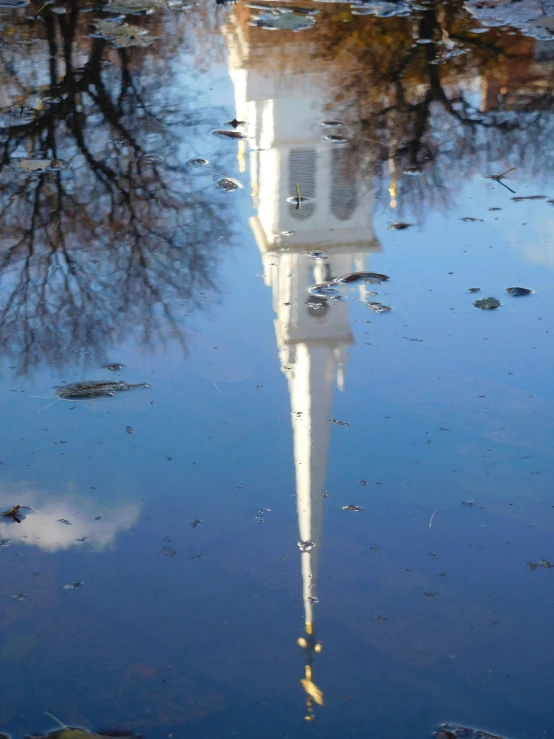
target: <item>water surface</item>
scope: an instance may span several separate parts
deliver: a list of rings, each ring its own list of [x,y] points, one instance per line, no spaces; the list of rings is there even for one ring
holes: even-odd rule
[[[554,736],[551,624],[554,613],[552,394],[554,95],[554,8],[529,2],[488,10],[470,2],[275,3],[33,2],[23,7],[2,7],[0,122],[0,509],[22,505],[21,522],[0,518],[0,729],[17,738],[56,729],[51,713],[66,725],[160,737],[428,737],[445,721],[516,739]],[[103,397],[60,399],[56,388],[86,379],[149,385]],[[479,310],[473,302],[491,297],[501,302],[496,310]],[[531,294],[514,298],[509,287],[530,288]]]

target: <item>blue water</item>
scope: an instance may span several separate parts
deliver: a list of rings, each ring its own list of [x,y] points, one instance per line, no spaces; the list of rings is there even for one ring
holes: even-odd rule
[[[88,35],[100,11],[79,12],[76,5],[3,11],[6,59],[4,112],[28,105],[32,121],[0,129],[3,226],[0,253],[0,509],[29,506],[22,523],[0,518],[0,730],[17,737],[56,729],[54,719],[95,732],[121,730],[149,737],[428,737],[445,721],[516,739],[554,736],[551,624],[554,613],[554,572],[527,564],[553,560],[552,353],[553,276],[551,139],[550,62],[538,57],[538,42],[506,27],[479,35],[459,4],[451,11],[459,36],[517,46],[516,63],[507,55],[488,65],[469,44],[466,79],[446,58],[437,65],[449,95],[464,94],[485,122],[474,130],[435,106],[425,128],[434,156],[422,158],[414,177],[403,154],[412,119],[374,119],[373,137],[360,101],[373,93],[363,75],[363,37],[379,27],[385,45],[418,33],[419,9],[402,18],[351,17],[348,5],[306,3],[320,12],[311,31],[272,31],[248,25],[253,10],[242,4],[189,6],[126,19],[160,37],[150,46],[124,48]],[[149,383],[147,387],[90,399],[59,399],[55,389],[64,383],[102,379]],[[313,301],[307,288],[358,271],[380,272],[391,279],[341,285],[332,301]],[[70,168],[59,174],[29,176],[8,166],[15,156],[66,159]],[[503,78],[497,113],[484,109],[483,79]],[[213,136],[233,118],[246,121],[244,141]],[[514,167],[504,180],[518,196],[545,195],[543,200],[513,201],[514,193],[487,176]],[[236,178],[243,188],[226,193],[215,186],[220,177]],[[511,285],[533,288],[531,296],[513,298],[504,291]],[[498,297],[498,310],[477,310],[474,300]],[[296,183],[311,202],[295,207]],[[340,130],[320,127],[331,118],[346,122]],[[198,156],[210,160],[205,170],[187,163]],[[366,303],[383,303],[392,310],[375,314]],[[346,145],[325,141],[327,133],[348,138]],[[72,40],[70,69],[62,35]],[[102,366],[115,361],[124,367],[113,374]],[[334,33],[343,44],[331,54]]]

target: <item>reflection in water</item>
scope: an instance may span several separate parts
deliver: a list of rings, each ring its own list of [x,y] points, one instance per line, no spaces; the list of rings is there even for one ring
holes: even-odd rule
[[[107,343],[123,340],[135,331],[143,347],[173,339],[186,348],[177,306],[185,304],[189,310],[202,302],[201,291],[215,289],[216,253],[219,241],[227,237],[226,207],[203,182],[189,178],[182,139],[196,124],[194,114],[186,111],[194,101],[193,86],[175,85],[179,46],[185,39],[185,18],[176,11],[167,19],[173,25],[171,38],[148,49],[116,49],[105,39],[87,37],[91,17],[75,0],[67,5],[43,5],[35,25],[24,14],[13,20],[0,59],[1,97],[0,157],[2,237],[0,247],[0,351],[10,359],[16,373],[25,374],[44,361],[61,364],[99,364],[106,359]],[[23,157],[69,163],[67,171],[57,167],[43,175]],[[33,41],[34,70],[24,63],[29,48],[27,36],[41,27],[41,37]],[[13,161],[27,162],[26,169],[13,168]],[[165,24],[160,19],[157,30],[163,34]]]
[[[234,84],[237,117],[248,121],[251,131],[249,161],[253,202],[256,214],[249,222],[263,260],[266,285],[272,288],[276,333],[282,369],[288,379],[292,416],[297,503],[306,633],[297,641],[305,653],[305,673],[302,684],[307,696],[307,721],[314,719],[314,704],[323,704],[323,691],[315,682],[313,658],[322,649],[316,637],[316,611],[326,475],[334,385],[343,390],[349,347],[352,342],[348,302],[336,302],[327,283],[351,272],[368,270],[367,254],[381,250],[372,225],[373,208],[380,177],[385,181],[390,209],[411,208],[420,218],[425,206],[445,207],[468,176],[488,173],[496,161],[537,172],[544,164],[542,143],[552,130],[550,62],[534,56],[536,42],[492,30],[484,36],[474,32],[461,3],[434,2],[400,19],[357,19],[355,28],[331,5],[322,10],[314,28],[276,47],[263,28],[252,28],[246,8],[237,6],[222,29],[229,49],[229,69]],[[377,313],[390,308],[368,300],[369,286],[361,282],[357,295]],[[522,81],[528,92],[522,106],[509,102]],[[245,168],[245,145],[240,144],[239,160]],[[329,114],[349,122],[325,121]],[[398,221],[390,228],[401,229],[410,225]],[[342,135],[328,135],[331,125]],[[309,57],[320,62],[310,66]]]
[[[96,551],[102,551],[112,546],[118,533],[132,528],[137,521],[142,504],[131,501],[107,505],[69,493],[65,496],[55,496],[35,490],[15,488],[8,491],[4,487],[0,492],[0,510],[6,510],[13,507],[14,500],[21,501],[30,508],[21,524],[0,518],[0,540],[5,547],[10,544],[34,546],[50,553],[76,547],[86,546]]]
[[[321,650],[315,631],[319,561],[322,547],[322,526],[334,385],[343,390],[349,346],[353,343],[348,303],[311,295],[310,287],[368,268],[367,254],[381,250],[372,226],[373,187],[370,181],[361,179],[362,161],[354,161],[348,149],[330,146],[321,125],[325,111],[321,101],[326,98],[330,69],[307,75],[300,69],[289,75],[285,86],[281,76],[255,63],[260,50],[255,43],[250,44],[238,16],[233,14],[223,30],[230,50],[229,66],[235,89],[237,117],[248,120],[255,135],[250,142],[250,175],[256,215],[249,221],[263,260],[266,285],[272,288],[276,333],[282,368],[289,385],[293,431],[297,505],[305,623],[305,634],[297,641],[305,652],[305,675],[301,682],[307,695],[307,721],[314,718],[313,704],[323,704],[323,691],[314,683],[313,656]],[[278,50],[290,62],[304,53],[301,39]],[[310,202],[297,209],[292,196],[297,185]],[[364,300],[369,286],[363,283],[357,288],[360,299]]]

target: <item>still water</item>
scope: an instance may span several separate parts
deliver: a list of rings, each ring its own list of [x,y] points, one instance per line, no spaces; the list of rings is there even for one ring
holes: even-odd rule
[[[159,738],[291,737],[409,739],[431,736],[444,721],[512,739],[554,738],[552,621],[554,617],[553,368],[554,248],[554,2],[330,2],[217,4],[211,0],[14,1],[1,3],[0,90],[0,508],[22,508],[0,520],[0,730],[15,738],[45,733],[64,725]],[[147,383],[147,387],[68,397],[66,384],[85,381]],[[528,288],[529,295],[510,295],[509,287]]]

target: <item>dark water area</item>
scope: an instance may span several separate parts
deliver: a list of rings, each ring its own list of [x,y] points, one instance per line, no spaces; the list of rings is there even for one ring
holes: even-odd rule
[[[510,739],[554,738],[552,622],[554,618],[553,304],[554,297],[554,2],[304,2],[300,4],[153,0],[31,1],[0,4],[0,512],[0,592],[0,730],[15,739],[61,729],[59,723],[97,733],[121,732],[151,739],[261,737],[483,738],[459,726]]]

